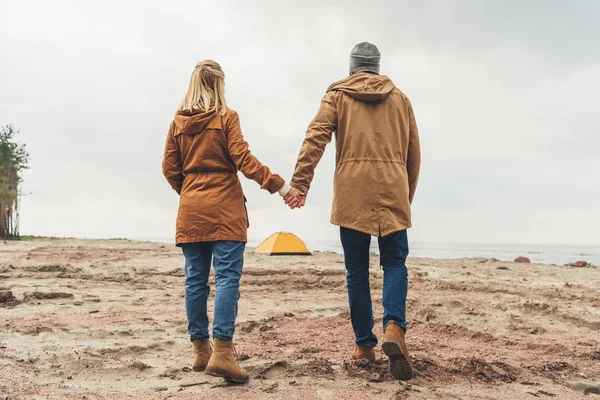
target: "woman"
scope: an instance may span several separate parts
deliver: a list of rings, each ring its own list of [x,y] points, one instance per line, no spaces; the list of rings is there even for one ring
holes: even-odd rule
[[[237,362],[232,341],[238,308],[239,290],[248,225],[248,218],[244,196],[237,172],[241,171],[246,177],[255,181],[271,193],[277,192],[288,199],[299,194],[289,187],[280,176],[273,174],[252,155],[241,131],[238,113],[227,108],[224,93],[224,74],[219,64],[209,59],[197,64],[191,76],[188,91],[170,126],[163,161],[163,173],[171,186],[181,196],[176,225],[176,244],[182,248],[185,259],[185,301],[189,332],[195,357],[193,364],[193,371],[205,370],[207,374],[242,383],[248,381],[248,374]],[[216,289],[213,326],[214,352],[209,341],[207,303],[210,289],[208,281],[212,259],[215,272]]]

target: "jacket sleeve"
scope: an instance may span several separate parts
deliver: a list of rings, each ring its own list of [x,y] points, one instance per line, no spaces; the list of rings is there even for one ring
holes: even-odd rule
[[[166,142],[162,167],[163,174],[173,189],[179,194],[181,193],[182,184],[184,176],[182,171],[181,158],[174,134],[175,132],[175,122],[173,121],[170,126]]]
[[[337,129],[337,117],[336,92],[331,92],[327,93],[322,100],[317,114],[310,124],[307,130],[306,136],[301,147],[291,184],[294,187],[304,195],[307,195],[314,175],[314,171],[322,156],[326,146],[331,142],[333,132]]]
[[[411,205],[415,194],[420,171],[421,157],[419,136],[415,117],[411,104],[408,100],[409,118],[409,139],[407,159],[407,169],[409,184],[409,198]]]
[[[240,123],[238,114],[233,112],[226,125],[228,142],[228,150],[233,161],[237,169],[243,173],[246,178],[254,180],[264,189],[268,191],[272,194],[278,191],[284,186],[285,182],[279,175],[271,173],[268,167],[264,166],[255,156],[251,154],[248,143],[245,140],[241,131]]]

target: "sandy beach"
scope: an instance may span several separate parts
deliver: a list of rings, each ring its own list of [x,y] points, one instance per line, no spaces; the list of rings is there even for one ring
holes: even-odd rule
[[[231,386],[222,380],[191,371],[191,347],[187,336],[183,297],[183,256],[176,246],[121,240],[43,240],[0,243],[0,399],[367,399],[561,399],[600,398],[600,268],[525,264],[483,259],[442,260],[409,258],[408,343],[419,376],[407,383],[394,381],[388,373],[386,359],[378,346],[376,363],[352,362],[353,337],[348,313],[343,256],[333,253],[316,253],[311,257],[271,257],[247,252],[235,345],[242,364],[252,376],[247,385]],[[377,335],[381,337],[381,272],[376,254],[371,257],[371,281],[375,310]]]

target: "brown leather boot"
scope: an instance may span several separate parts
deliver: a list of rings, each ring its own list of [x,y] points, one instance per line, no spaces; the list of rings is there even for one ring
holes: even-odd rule
[[[193,352],[194,354],[193,371],[197,372],[204,371],[212,355],[212,348],[211,344],[209,340],[194,340],[192,343]]]
[[[382,346],[382,349],[389,358],[390,372],[393,377],[399,380],[410,380],[413,376],[413,369],[409,354],[405,342],[405,334],[402,328],[392,321],[390,321],[386,328]]]
[[[352,354],[352,359],[357,360],[365,359],[369,361],[375,361],[376,357],[373,348],[364,347],[358,346],[356,346],[356,347]]]
[[[214,350],[206,368],[205,373],[212,376],[221,377],[229,381],[237,383],[247,383],[249,375],[244,369],[240,367],[237,361],[237,354],[233,345],[232,341],[228,341],[215,338],[214,341]]]

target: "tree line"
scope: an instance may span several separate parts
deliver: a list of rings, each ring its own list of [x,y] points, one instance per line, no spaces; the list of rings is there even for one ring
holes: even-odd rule
[[[24,144],[17,142],[15,138],[19,131],[11,125],[7,125],[0,128],[0,238],[5,239],[19,239],[19,207],[21,195],[22,171],[28,168],[28,163],[29,155]]]

